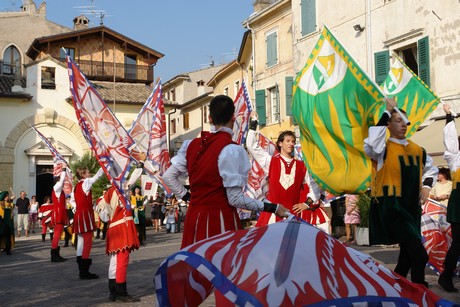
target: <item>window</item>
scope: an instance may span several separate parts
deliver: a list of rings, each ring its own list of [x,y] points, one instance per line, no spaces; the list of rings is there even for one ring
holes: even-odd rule
[[[224,88],[224,93],[223,94],[227,96],[229,95],[229,90],[228,86]]]
[[[184,130],[188,130],[189,128],[189,113],[187,112],[188,113],[184,113],[183,116],[183,128]]]
[[[60,48],[60,59],[62,60],[66,59],[67,53],[69,53],[70,57],[73,59],[75,59],[75,50],[74,48],[70,48],[62,47],[64,48]]]
[[[44,89],[54,89],[56,88],[55,81],[55,68],[53,67],[48,67],[42,66],[41,69],[41,88]]]
[[[172,119],[170,122],[170,128],[171,134],[175,134],[176,132],[176,119]]]
[[[301,32],[302,36],[308,35],[316,30],[316,0],[301,0]]]
[[[125,78],[128,79],[136,79],[137,77],[137,59],[136,55],[129,55],[125,54]]]
[[[413,44],[394,50],[394,51],[414,73],[418,75],[429,87],[430,85],[430,76],[429,43],[429,37],[424,37]],[[378,84],[381,84],[385,80],[390,68],[390,50],[385,50],[374,54],[375,64],[375,79]]]
[[[280,116],[279,105],[279,99],[278,95],[279,93],[278,86],[276,86],[269,89],[269,98],[267,101],[267,108],[269,111],[268,118],[268,122],[271,123],[278,123],[279,121]]]
[[[238,93],[240,88],[240,81],[238,80],[236,81],[235,81],[234,85],[234,89],[235,95],[234,95],[235,97]]]
[[[170,91],[171,97],[171,101],[176,101],[175,89],[173,89]]]
[[[278,63],[277,52],[277,33],[278,32],[274,31],[266,35],[266,48],[267,56],[266,63],[267,67],[275,66],[274,65]]]
[[[9,46],[5,51],[3,55],[3,64],[1,70],[2,74],[14,74],[17,66],[20,70],[21,64],[21,59],[19,51],[15,46]]]

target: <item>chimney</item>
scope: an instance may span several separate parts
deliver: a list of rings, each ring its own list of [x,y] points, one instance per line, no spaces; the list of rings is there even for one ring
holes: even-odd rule
[[[273,0],[256,0],[253,2],[254,12],[258,12],[261,11],[266,8],[272,4]]]
[[[87,29],[89,26],[89,21],[90,21],[86,16],[82,15],[79,16],[74,18],[73,21],[74,25],[73,29],[76,30],[80,30]]]
[[[205,81],[201,79],[202,80],[197,81],[197,95],[200,96],[204,94],[205,94],[206,87],[205,85]]]

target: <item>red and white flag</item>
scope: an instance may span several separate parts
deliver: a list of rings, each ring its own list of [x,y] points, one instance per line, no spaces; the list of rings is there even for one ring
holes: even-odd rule
[[[111,182],[116,188],[119,197],[128,208],[130,208],[129,201],[124,194],[122,184],[128,174],[132,160],[132,151],[136,150],[134,141],[102,99],[100,95],[87,79],[70,56],[67,56],[67,60],[70,83],[70,88],[72,95],[77,118],[83,134],[88,142],[91,149],[98,162]]]
[[[32,127],[48,148],[53,156],[53,177],[60,177],[63,167],[66,167],[66,176],[64,180],[64,184],[63,189],[65,195],[69,195],[72,191],[72,173],[69,166],[67,162],[64,158],[51,143],[45,136],[34,127]]]
[[[233,141],[240,145],[245,143],[246,136],[249,126],[249,121],[252,111],[252,107],[250,98],[247,89],[245,82],[243,80],[240,88],[234,100],[235,110],[234,114],[235,120],[233,128]]]
[[[307,305],[328,306],[452,306],[452,303],[441,298],[423,286],[411,282],[375,261],[368,255],[346,246],[324,232],[304,222],[288,220],[257,228],[251,228],[247,230],[231,231],[200,241],[168,257],[159,267],[154,278],[157,306],[199,306],[213,290],[218,291],[232,303],[238,306],[303,306]]]
[[[265,173],[263,169],[260,165],[256,160],[252,159],[251,165],[252,163],[251,169],[248,175],[248,183],[245,189],[245,194],[249,197],[260,200],[263,199],[268,191],[268,185],[267,178],[268,174]],[[272,156],[277,153],[276,145],[269,139],[259,132],[257,138],[259,146]]]
[[[160,175],[162,175],[170,165],[170,161],[169,152],[167,147],[166,126],[164,107],[162,96],[162,87],[160,81],[155,87],[143,106],[136,119],[129,130],[129,134],[133,139],[142,152],[146,153],[147,157],[147,160],[151,162],[156,171],[152,177],[161,185],[169,196],[172,192],[165,184]]]
[[[422,207],[421,230],[423,238],[423,243],[429,257],[428,263],[427,265],[437,273],[442,273],[444,269],[443,264],[448,250],[452,241],[451,225],[446,221],[447,208],[446,206],[429,198]]]

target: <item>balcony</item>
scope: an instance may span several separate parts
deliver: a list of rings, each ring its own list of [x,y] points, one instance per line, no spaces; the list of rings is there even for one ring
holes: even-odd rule
[[[118,82],[147,83],[146,84],[153,82],[153,67],[145,65],[135,65],[120,63],[107,62],[75,59],[76,62],[81,70],[89,80],[112,81],[115,79]],[[57,59],[59,60],[65,63],[65,59]]]

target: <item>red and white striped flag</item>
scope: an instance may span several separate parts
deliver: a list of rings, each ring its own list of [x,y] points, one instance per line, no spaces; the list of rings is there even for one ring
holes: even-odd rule
[[[258,228],[236,231],[229,231],[198,242],[168,257],[159,267],[154,278],[157,306],[199,306],[213,290],[219,291],[224,297],[237,306],[388,306],[453,306],[453,303],[443,299],[423,286],[411,282],[375,261],[368,255],[346,246],[324,232],[304,222],[291,220],[287,220]]]
[[[60,177],[63,167],[66,167],[66,176],[64,180],[64,185],[63,190],[65,195],[69,195],[72,191],[72,173],[69,166],[67,162],[64,158],[51,143],[45,136],[34,127],[32,127],[48,148],[53,156],[53,177]]]
[[[235,110],[234,114],[235,120],[233,128],[233,141],[240,145],[245,143],[246,136],[249,126],[249,122],[250,116],[252,112],[252,107],[250,98],[247,89],[245,82],[243,80],[240,88],[234,100]]]

